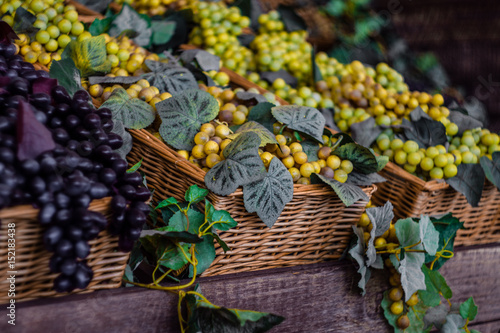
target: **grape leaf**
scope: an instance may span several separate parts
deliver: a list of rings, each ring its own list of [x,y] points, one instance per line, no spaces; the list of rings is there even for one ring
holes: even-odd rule
[[[243,91],[238,91],[236,94],[237,99],[241,101],[247,102],[262,103],[267,102],[267,99],[262,95],[258,93],[249,92]]]
[[[203,123],[206,123],[212,120],[218,115],[219,107],[217,100],[209,93],[198,90],[187,90],[156,104],[157,111],[161,118],[162,122],[159,131],[163,139],[170,145],[177,149],[182,149],[190,151],[194,145],[194,138]]]
[[[353,123],[350,128],[352,137],[357,143],[363,146],[367,147],[371,146],[371,145],[382,132],[382,128],[376,125],[374,117],[371,117],[361,122]]]
[[[69,58],[73,60],[76,67],[80,72],[80,75],[84,78],[94,75],[100,75],[108,73],[111,71],[111,63],[107,58],[106,44],[104,36],[99,36],[97,37],[93,37],[79,41],[71,41],[66,47],[62,55],[62,60]]]
[[[385,167],[389,161],[389,157],[384,155],[382,155],[378,156],[374,154],[376,158],[377,162],[377,172],[378,172],[385,168]]]
[[[152,236],[159,236],[167,238],[174,242],[195,243],[199,243],[203,241],[198,235],[185,231],[174,231],[170,228],[163,228],[164,230],[159,229],[149,230],[145,230],[141,231],[141,237]]]
[[[245,208],[248,212],[255,212],[268,227],[272,227],[281,214],[286,204],[292,200],[293,196],[293,180],[289,171],[278,158],[273,158],[270,163],[268,173],[263,179],[243,186],[243,197]]]
[[[176,22],[170,21],[160,21],[154,20],[151,25],[152,35],[151,40],[152,44],[157,45],[162,45],[168,43],[174,35],[177,26]]]
[[[98,36],[104,33],[107,33],[109,30],[113,21],[113,17],[105,17],[107,18],[100,19],[96,18],[89,27],[88,29],[89,33],[93,36]]]
[[[484,172],[487,179],[499,189],[500,189],[500,152],[497,151],[492,154],[492,161],[486,156],[481,157],[480,162]]]
[[[71,97],[75,92],[82,89],[81,83],[80,72],[76,67],[74,62],[71,58],[67,58],[62,60],[56,61],[52,61],[49,72],[50,77],[58,80],[59,85],[63,86]]]
[[[470,297],[470,298],[463,302],[460,306],[460,315],[465,319],[470,321],[474,320],[476,316],[478,311],[478,307],[476,306],[474,302],[473,297]]]
[[[168,226],[173,228],[177,232],[186,231],[192,234],[198,235],[200,231],[199,230],[200,226],[204,223],[205,219],[204,214],[201,213],[190,208],[187,212],[187,219],[183,211],[179,211],[175,212],[168,222]]]
[[[447,302],[443,302],[437,306],[430,308],[426,313],[423,319],[424,324],[426,329],[430,329],[434,326],[440,330],[446,321],[446,316],[449,314],[450,310],[449,306]]]
[[[213,71],[211,70],[220,71],[220,58],[204,50],[195,49],[193,50],[186,50],[181,53],[180,58],[183,61],[184,65],[190,64],[196,62],[202,71]]]
[[[181,247],[189,257],[189,244],[181,244],[177,245],[174,243],[170,242],[161,255],[158,259],[162,266],[166,267],[173,270],[178,270],[184,267],[188,262],[187,258],[186,258],[181,249]]]
[[[88,78],[88,80],[90,85],[99,84],[123,84],[127,85],[132,84],[137,82],[142,78],[139,76],[119,76],[115,77],[103,76],[92,76]]]
[[[419,227],[418,223],[414,222],[412,218],[407,218],[405,219],[401,219],[397,221],[395,225],[396,231],[396,235],[400,243],[400,247],[403,248],[409,246],[414,245],[420,242],[420,236]],[[421,244],[418,245],[413,248],[422,250],[423,248]]]
[[[355,169],[360,172],[366,174],[377,172],[378,168],[378,163],[376,158],[374,154],[367,148],[355,143],[348,143],[336,148],[333,152],[334,155],[338,156],[342,159],[351,161]]]
[[[36,117],[31,107],[31,105],[21,100],[18,107],[17,122],[17,157],[19,161],[24,161],[28,159],[34,159],[45,152],[53,150],[56,146],[51,133],[48,128],[43,125]]]
[[[311,175],[311,182],[314,184],[319,184],[324,183],[330,186],[335,192],[343,203],[348,207],[360,200],[367,201],[369,200],[368,196],[357,186],[346,183],[342,183],[337,181],[333,179],[329,179],[319,174],[315,173]]]
[[[379,207],[367,208],[365,212],[368,216],[371,222],[373,227],[370,233],[370,238],[367,245],[367,252],[366,250],[367,260],[366,265],[369,267],[374,264],[377,256],[376,251],[374,244],[375,238],[379,237],[385,233],[389,229],[391,221],[394,217],[393,206],[391,202],[387,201],[384,206]]]
[[[364,240],[363,229],[359,227],[352,226],[354,233],[356,241],[356,245],[352,247],[349,251],[349,253],[354,260],[358,263],[359,268],[357,272],[361,275],[361,277],[358,283],[358,287],[362,289],[362,295],[365,295],[366,291],[366,285],[371,275],[371,271],[365,264],[365,244]]]
[[[421,119],[422,118],[430,120],[432,120],[432,118],[426,113],[423,110],[419,105],[418,107],[411,111],[409,115],[412,122],[413,121],[417,121]]]
[[[208,195],[209,191],[203,188],[201,188],[196,185],[191,185],[188,189],[185,194],[185,200],[191,204],[200,202]]]
[[[273,133],[266,128],[260,124],[254,121],[248,121],[238,128],[236,132],[227,136],[230,139],[234,140],[235,138],[243,133],[250,132],[256,133],[261,140],[260,146],[264,146],[267,144],[277,144],[276,138]]]
[[[422,242],[424,248],[429,255],[434,256],[436,253],[438,246],[439,238],[439,234],[436,230],[430,219],[428,215],[422,215],[419,222],[420,230],[420,238]]]
[[[430,307],[434,307],[439,305],[441,301],[441,297],[440,292],[446,299],[450,299],[452,296],[452,291],[448,286],[443,276],[437,271],[431,270],[425,265],[423,264],[422,269],[423,274],[424,272],[426,289],[424,290],[419,290],[418,293],[420,299],[425,305]]]
[[[113,121],[120,120],[123,124],[125,128],[136,129],[142,129],[150,125],[154,121],[155,116],[153,107],[147,103],[137,98],[131,98],[124,88],[119,88],[114,90],[108,99],[103,103],[101,107],[108,108],[112,111]]]
[[[480,121],[470,116],[457,111],[450,111],[449,117],[448,117],[451,122],[455,123],[458,127],[458,135],[463,135],[464,131],[482,127],[484,124]]]
[[[272,115],[271,110],[275,105],[271,103],[267,102],[263,102],[256,105],[251,108],[249,112],[248,119],[250,121],[255,121],[266,127],[269,131],[273,132],[273,125],[276,121]]]
[[[211,234],[218,243],[225,253],[231,249],[228,246],[220,237],[215,231],[214,229]]]
[[[266,172],[264,165],[258,154],[258,148],[260,144],[260,140],[256,133],[250,132],[241,134],[224,149],[223,153],[226,159],[220,162],[207,172],[205,176],[205,183],[208,188],[215,193],[221,195],[228,195],[234,192],[239,186],[249,184],[265,178]]]
[[[442,327],[440,332],[443,333],[459,333],[464,332],[466,331],[461,328],[465,325],[466,321],[466,320],[462,318],[460,314],[456,314],[452,313],[446,316],[446,322]]]
[[[355,143],[351,136],[350,137],[347,133],[341,132],[336,133],[332,135],[330,134],[333,134],[327,130],[329,129],[325,129],[324,134],[325,135],[330,136],[333,138],[337,139],[337,140],[332,148],[340,147],[346,144],[351,143]]]
[[[230,213],[224,210],[215,210],[211,216],[208,220],[210,224],[213,224],[212,228],[213,228],[224,231],[228,230],[237,226],[237,222],[231,217]]]
[[[318,161],[319,160],[318,156],[318,152],[320,148],[318,143],[311,140],[307,140],[300,142],[300,143],[302,147],[304,153],[305,152],[308,158],[307,161],[310,162]]]
[[[366,174],[362,174],[358,172],[354,171],[352,171],[348,176],[346,183],[353,185],[362,186],[367,186],[371,185],[375,183],[385,182],[386,180],[385,178],[381,176],[377,173]]]
[[[458,167],[458,172],[456,176],[451,178],[446,179],[446,182],[457,191],[461,193],[466,197],[469,204],[473,207],[477,207],[481,198],[484,185],[485,174],[480,164],[460,164]]]
[[[126,159],[126,157],[131,150],[133,145],[132,142],[133,140],[131,134],[127,131],[126,130],[123,124],[120,120],[114,120],[113,123],[114,123],[112,132],[118,135],[122,138],[123,142],[122,146],[119,148],[114,150],[124,159]]]
[[[427,148],[431,146],[442,145],[446,144],[447,140],[446,133],[446,128],[441,122],[427,119],[422,117],[419,121],[409,122],[407,119],[403,119],[404,133],[408,140],[412,140],[418,143],[420,148]]]
[[[284,80],[286,84],[290,85],[292,87],[297,87],[298,79],[287,71],[283,69],[280,70],[275,72],[272,71],[268,72],[262,72],[260,73],[260,77],[261,79],[266,81],[270,84],[272,84],[276,79],[280,78]]]
[[[205,235],[202,242],[195,245],[195,251],[196,255],[195,255],[198,262],[197,267],[197,275],[202,274],[205,270],[209,268],[216,256],[214,244],[214,238],[210,235]],[[190,265],[189,270],[189,277],[192,277],[194,273],[193,267],[194,266]]]
[[[292,6],[279,5],[278,9],[277,9],[280,15],[281,19],[285,26],[287,32],[291,32],[301,30],[307,30],[307,26],[303,18],[299,16],[296,12]]]
[[[271,110],[274,117],[280,122],[286,125],[290,129],[292,129],[308,135],[321,143],[323,142],[322,135],[325,124],[325,120],[322,114],[317,109],[305,106],[287,105],[273,107]]]
[[[126,3],[124,3],[120,12],[114,17],[109,29],[109,36],[116,36],[120,35],[123,31],[132,30],[136,32],[137,36],[133,38],[134,43],[139,46],[146,47],[150,45],[152,36],[151,21],[148,16],[143,14],[139,14]]]
[[[390,300],[388,291],[386,291],[382,300],[381,305],[384,311],[384,315],[388,322],[394,329],[394,333],[427,333],[428,331],[424,330],[424,323],[422,319],[427,309],[420,301],[417,305],[408,308],[407,316],[408,316],[410,322],[410,326],[404,330],[400,330],[397,325],[397,320],[400,315],[396,315],[391,312],[390,308],[393,302]]]
[[[158,204],[155,208],[155,210],[160,209],[162,209],[169,206],[178,204],[178,202],[174,197],[170,197],[166,199],[165,199],[158,203]]]
[[[431,217],[431,221],[432,221],[436,229],[439,233],[439,243],[438,248],[440,251],[445,250],[453,252],[454,241],[456,234],[457,230],[462,229],[465,223],[461,222],[450,213],[438,219]],[[433,270],[437,270],[450,258],[439,257],[437,261],[434,263]],[[434,261],[435,257],[428,254],[426,254],[426,264]]]
[[[24,8],[19,6],[15,11],[14,20],[12,28],[17,34],[26,34],[32,37],[37,33],[40,29],[33,26],[33,23],[37,20],[36,16]]]
[[[166,63],[150,60],[146,60],[145,63],[151,72],[146,73],[142,75],[142,78],[146,79],[151,85],[157,87],[161,93],[168,92],[173,95],[184,92],[191,89],[198,89],[198,84],[192,73],[187,69],[174,64]]]

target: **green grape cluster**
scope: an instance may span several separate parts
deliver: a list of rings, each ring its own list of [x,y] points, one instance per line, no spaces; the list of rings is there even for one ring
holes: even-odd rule
[[[25,34],[19,34],[20,39],[16,41],[16,45],[20,48],[19,52],[28,63],[38,63],[42,65],[49,66],[52,60],[60,60],[62,52],[69,42],[76,39],[80,40],[91,37],[89,33],[85,31],[85,27],[78,19],[78,13],[73,5],[65,5],[64,0],[31,0],[23,2],[16,0],[14,1],[0,1],[0,10],[4,21],[13,26],[14,21],[17,9],[21,7],[27,10],[36,16],[36,20],[33,24],[34,27],[39,29],[35,36],[32,38]]]

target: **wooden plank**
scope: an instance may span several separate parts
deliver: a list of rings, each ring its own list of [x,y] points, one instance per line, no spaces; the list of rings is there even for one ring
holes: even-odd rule
[[[270,332],[390,332],[379,306],[383,291],[388,288],[386,273],[380,271],[375,273],[369,284],[366,296],[360,296],[357,286],[358,277],[354,266],[347,262],[330,262],[320,264],[204,278],[199,279],[204,294],[215,304],[239,308],[271,312],[284,316],[286,320]],[[93,293],[20,303],[18,307],[16,327],[9,326],[4,319],[0,323],[0,332],[32,332],[34,327],[39,332],[179,332],[176,308],[177,296],[163,292],[132,287]],[[480,308],[475,325],[471,326],[485,333],[492,332],[497,333],[500,327],[500,281],[498,276],[500,272],[500,245],[460,249],[450,261],[443,267],[442,272],[454,292],[453,301],[461,301],[473,296]]]

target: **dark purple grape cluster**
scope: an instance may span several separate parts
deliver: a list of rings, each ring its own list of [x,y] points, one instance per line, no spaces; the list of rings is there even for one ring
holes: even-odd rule
[[[89,240],[95,239],[100,232],[108,228],[111,233],[119,236],[119,246],[122,251],[130,251],[139,236],[150,208],[145,202],[150,198],[150,192],[142,183],[142,176],[137,172],[127,173],[128,164],[115,150],[121,147],[123,143],[121,136],[111,132],[113,125],[111,110],[103,108],[97,110],[91,105],[87,91],[78,91],[72,97],[43,71],[39,71],[16,55],[14,45],[0,43],[0,208],[24,204],[32,204],[39,209],[39,221],[45,228],[43,241],[47,249],[54,253],[50,261],[50,271],[60,273],[54,283],[54,289],[59,292],[68,292],[76,288],[86,288],[94,275],[84,259],[90,254]],[[89,210],[90,201],[112,196],[111,204],[113,216],[109,225],[105,215]]]

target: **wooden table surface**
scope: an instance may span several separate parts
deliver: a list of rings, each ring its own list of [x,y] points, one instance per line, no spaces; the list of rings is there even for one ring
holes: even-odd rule
[[[340,261],[278,269],[203,278],[198,279],[204,294],[212,303],[229,307],[270,312],[286,317],[285,321],[269,332],[392,332],[383,317],[380,305],[383,291],[389,288],[387,275],[380,271],[375,273],[368,285],[368,292],[364,297],[360,295],[357,285],[358,278],[355,267],[348,261]],[[176,310],[177,296],[165,292],[132,287],[84,294],[17,303],[16,326],[7,325],[5,317],[0,323],[0,332],[78,333],[117,332],[123,333],[172,332],[180,332]],[[454,292],[453,301],[458,302],[473,296],[480,309],[472,327],[484,333],[500,333],[500,244],[477,247],[458,248],[454,257],[440,270]]]

